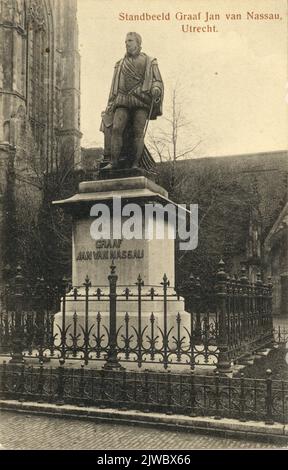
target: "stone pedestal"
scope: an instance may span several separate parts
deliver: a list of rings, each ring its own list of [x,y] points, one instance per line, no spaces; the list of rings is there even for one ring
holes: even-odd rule
[[[174,286],[175,264],[174,253],[175,243],[174,239],[168,239],[169,222],[165,220],[163,225],[164,239],[134,239],[130,240],[120,239],[113,239],[112,226],[114,213],[113,198],[117,198],[122,207],[128,203],[135,203],[142,208],[141,220],[136,219],[141,225],[144,233],[144,206],[149,203],[174,204],[168,198],[168,194],[163,188],[144,177],[137,177],[87,182],[82,182],[79,186],[79,193],[69,199],[55,202],[73,215],[73,229],[72,238],[73,242],[72,265],[72,280],[73,286],[81,286],[88,275],[93,286],[107,286],[107,278],[112,259],[114,260],[117,267],[118,283],[128,285],[134,285],[140,272],[145,285],[159,285],[165,272],[171,285]],[[90,229],[94,218],[90,216],[90,211],[94,204],[105,204],[109,208],[110,216],[111,238],[104,240],[96,240],[91,237]],[[123,223],[126,217],[121,217]]]
[[[146,335],[151,333],[151,316],[153,312],[155,330],[159,334],[158,328],[164,329],[164,302],[167,310],[167,329],[174,327],[174,336],[179,325],[179,315],[177,320],[177,313],[181,315],[181,330],[185,327],[190,331],[190,315],[184,311],[184,300],[176,296],[174,289],[175,275],[175,240],[171,236],[174,226],[167,216],[163,220],[154,221],[153,239],[136,239],[113,238],[112,225],[117,207],[133,203],[142,208],[135,218],[135,223],[142,227],[143,237],[148,218],[152,224],[153,214],[145,217],[145,204],[176,205],[168,197],[167,191],[144,176],[130,177],[79,183],[79,193],[68,199],[54,202],[71,213],[73,218],[73,229],[72,280],[73,286],[78,288],[76,302],[71,294],[67,296],[66,309],[66,326],[73,323],[73,315],[77,311],[77,328],[85,323],[85,288],[83,284],[87,275],[92,285],[89,289],[89,325],[96,324],[97,313],[101,313],[101,328],[109,327],[109,277],[112,260],[116,266],[117,284],[116,290],[117,296],[116,319],[118,328],[125,329],[125,315],[129,314],[129,328],[139,328],[139,311],[137,277],[141,276],[143,283],[141,287],[141,324],[142,330],[147,325]],[[91,237],[91,225],[96,218],[90,216],[91,208],[96,204],[103,204],[109,208],[110,237],[102,240],[96,240]],[[166,303],[163,296],[163,277],[165,273],[170,283],[167,287]],[[163,229],[164,239],[157,239],[156,228]],[[56,315],[56,324],[62,325],[62,313]],[[123,294],[126,288],[130,289],[128,301]],[[121,215],[121,224],[128,220],[128,215]],[[101,297],[97,298],[97,289],[101,289]],[[151,296],[151,287],[155,290],[153,300]],[[116,198],[118,206],[114,204]]]

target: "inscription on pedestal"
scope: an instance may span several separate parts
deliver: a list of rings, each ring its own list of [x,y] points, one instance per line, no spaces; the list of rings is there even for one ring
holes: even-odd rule
[[[139,259],[144,258],[144,249],[140,249],[128,250],[120,249],[122,244],[123,240],[97,240],[95,244],[95,250],[87,250],[79,251],[76,256],[76,262],[87,261],[103,260],[112,259]]]

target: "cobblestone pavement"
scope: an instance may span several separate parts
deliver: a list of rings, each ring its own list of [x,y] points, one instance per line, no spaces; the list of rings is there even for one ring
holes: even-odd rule
[[[231,439],[189,433],[168,431],[156,429],[114,424],[105,424],[81,420],[31,415],[7,411],[0,411],[0,449],[13,450],[72,450],[126,450],[154,450],[181,449],[185,450],[202,449],[241,449],[279,448],[278,445]]]

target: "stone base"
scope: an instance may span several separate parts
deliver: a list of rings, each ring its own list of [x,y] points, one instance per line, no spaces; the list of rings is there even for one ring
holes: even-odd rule
[[[152,175],[141,168],[134,169],[100,170],[100,180],[80,182],[78,193],[68,199],[54,202],[73,216],[72,250],[72,286],[78,289],[76,302],[71,292],[66,298],[66,318],[65,325],[67,345],[72,347],[77,341],[77,350],[83,343],[85,328],[85,294],[83,286],[87,275],[91,284],[89,288],[89,309],[88,327],[91,349],[97,344],[97,339],[104,335],[101,345],[107,346],[109,330],[109,277],[112,271],[111,266],[112,260],[114,265],[113,274],[117,276],[117,314],[118,346],[125,347],[125,338],[130,338],[130,347],[136,347],[139,328],[137,290],[141,284],[141,333],[143,338],[142,347],[149,349],[149,342],[157,341],[154,347],[159,348],[163,345],[164,323],[164,303],[163,299],[164,287],[167,291],[167,330],[169,333],[169,349],[176,350],[178,338],[181,343],[181,348],[188,347],[191,317],[185,310],[184,300],[177,297],[172,287],[166,287],[175,285],[175,222],[176,214],[183,218],[183,207],[178,215],[179,206],[169,199],[167,191],[150,179]],[[127,203],[136,206],[133,222],[138,231],[136,236],[127,236],[127,232],[114,231],[115,218],[122,229],[129,219]],[[96,224],[95,204],[101,203],[101,223],[106,229],[104,238],[93,235],[92,224]],[[63,318],[61,313],[55,316],[56,345],[59,344]],[[169,211],[161,215],[147,209],[163,207],[167,205],[174,210],[175,217],[170,217]],[[122,294],[129,288],[129,300]],[[151,300],[151,287],[155,298]],[[176,353],[173,360],[177,361]]]
[[[157,175],[158,174],[149,172],[144,169],[140,168],[134,168],[112,169],[108,169],[100,168],[99,175],[99,179],[107,180],[110,179],[118,179],[132,177],[136,177],[143,176],[150,180],[155,181],[157,177]]]
[[[87,274],[93,286],[101,287],[107,285],[112,259],[114,259],[119,284],[129,287],[135,284],[140,273],[146,286],[159,286],[165,273],[169,280],[171,285],[175,285],[175,241],[170,235],[175,229],[173,222],[167,215],[161,218],[152,213],[147,216],[145,206],[151,204],[160,204],[165,207],[167,203],[177,209],[174,203],[168,199],[168,195],[165,189],[143,176],[137,176],[126,178],[119,178],[119,171],[134,172],[143,172],[144,170],[138,169],[134,170],[116,170],[115,178],[98,181],[81,182],[79,186],[79,193],[64,201],[58,201],[57,204],[72,211],[73,217],[72,250],[72,280],[73,286],[82,286]],[[119,214],[127,203],[136,203],[139,210],[135,216],[138,233],[136,238],[128,239],[122,236],[122,231],[115,233],[113,229],[115,219],[119,220]],[[105,209],[103,219],[107,227],[104,245],[101,241],[91,238],[91,227],[96,218],[90,216],[91,207],[98,203],[103,204]],[[149,223],[154,228],[151,238],[144,237]],[[127,217],[122,214],[120,218],[120,225],[127,221]],[[157,229],[163,233],[162,238],[156,237]],[[114,199],[118,200],[118,207]]]

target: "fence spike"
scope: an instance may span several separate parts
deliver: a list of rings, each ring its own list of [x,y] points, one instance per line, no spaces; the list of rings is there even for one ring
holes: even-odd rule
[[[222,258],[221,258],[218,264],[218,270],[224,270],[225,266],[225,263]]]
[[[273,287],[272,277],[270,276],[269,275],[267,279],[268,281],[268,288],[272,289]]]
[[[75,287],[73,290],[73,295],[75,302],[77,300],[78,294],[78,289]]]
[[[241,267],[241,270],[240,270],[243,277],[245,275],[246,277],[246,268],[243,264]]]
[[[124,291],[124,295],[125,295],[127,301],[129,298],[130,291],[129,287],[126,287]]]
[[[144,286],[144,281],[143,281],[140,273],[139,272],[137,279],[136,285],[140,286]]]
[[[22,268],[20,264],[18,264],[16,268],[16,276],[17,276],[21,275],[22,277]]]
[[[166,287],[168,286],[169,288],[170,284],[170,281],[169,281],[167,276],[166,273],[164,273],[163,278],[163,282],[161,282],[161,286],[162,285]]]
[[[85,278],[85,281],[83,285],[87,288],[91,287],[91,283],[88,275],[88,273]]]
[[[226,281],[227,277],[227,275],[225,271],[225,264],[222,258],[218,264],[218,270],[216,274],[216,277],[218,281]]]
[[[110,268],[110,272],[112,275],[115,274],[116,268],[115,262],[113,257],[112,259],[112,262]]]
[[[63,276],[63,277],[61,281],[61,285],[62,295],[63,295],[65,291],[65,294],[67,289],[68,283],[68,278],[67,280],[66,276]]]

